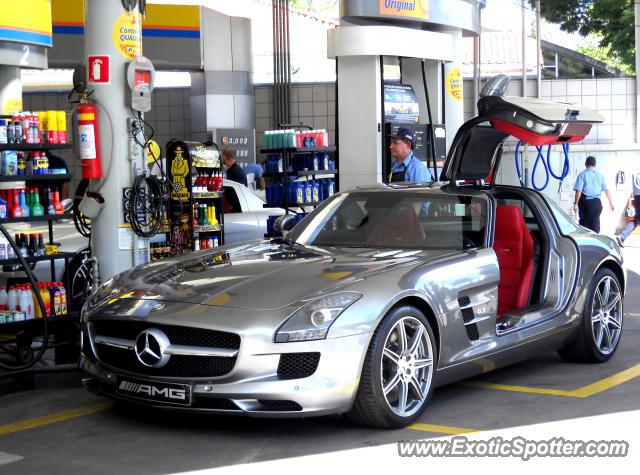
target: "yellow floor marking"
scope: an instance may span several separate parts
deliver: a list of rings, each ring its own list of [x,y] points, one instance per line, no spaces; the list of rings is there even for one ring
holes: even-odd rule
[[[418,430],[428,432],[448,434],[453,435],[457,435],[469,433],[482,432],[481,430],[472,429],[429,424],[415,423],[408,426],[407,429]]]
[[[631,313],[629,312],[624,314],[625,318],[627,316],[636,317],[640,317],[640,313]]]
[[[473,381],[463,382],[462,384],[469,386],[482,388],[527,393],[551,395],[569,397],[586,398],[607,390],[631,380],[640,376],[640,364],[639,364],[608,377],[574,390],[562,390],[510,385]]]
[[[30,429],[41,426],[72,419],[108,410],[113,406],[112,401],[91,406],[82,407],[78,408],[59,412],[36,418],[16,422],[0,426],[0,436],[7,435],[13,433]]]

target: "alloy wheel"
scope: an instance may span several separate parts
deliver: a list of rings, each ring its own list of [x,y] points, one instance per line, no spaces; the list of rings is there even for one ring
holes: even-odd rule
[[[407,316],[398,320],[386,337],[381,358],[381,383],[385,400],[393,412],[402,417],[408,417],[420,410],[429,393],[433,372],[433,350],[432,343],[427,330],[422,322],[416,318]]]
[[[622,327],[623,310],[622,305],[622,296],[618,282],[613,277],[606,275],[598,283],[592,299],[591,312],[593,337],[598,350],[604,354],[609,354],[614,351],[620,338]]]

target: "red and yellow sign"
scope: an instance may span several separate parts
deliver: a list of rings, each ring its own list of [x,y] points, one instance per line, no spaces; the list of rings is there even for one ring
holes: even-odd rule
[[[427,20],[429,17],[429,0],[379,0],[379,10],[381,15],[395,16],[413,18],[421,20]]]
[[[446,82],[446,89],[449,95],[456,100],[461,101],[463,98],[463,79],[460,67],[456,67],[451,70],[446,77],[445,84]]]

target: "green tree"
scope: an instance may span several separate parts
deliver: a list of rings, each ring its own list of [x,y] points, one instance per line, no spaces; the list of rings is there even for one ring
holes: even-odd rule
[[[562,30],[572,33],[577,32],[583,36],[595,35],[600,38],[598,46],[609,54],[609,59],[605,62],[624,65],[631,71],[635,71],[634,0],[541,0],[541,16],[551,23],[559,24]],[[529,0],[531,7],[535,5],[535,0]],[[603,60],[603,56],[596,58]]]

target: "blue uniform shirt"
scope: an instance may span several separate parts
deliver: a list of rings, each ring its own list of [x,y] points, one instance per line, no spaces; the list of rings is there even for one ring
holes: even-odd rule
[[[601,193],[608,190],[603,175],[594,168],[587,168],[578,175],[574,187],[574,191],[581,191],[585,196],[585,198],[600,198]]]
[[[263,176],[263,169],[261,165],[255,164],[250,164],[243,168],[246,175],[247,174],[253,173],[255,178],[255,179],[262,178]]]
[[[394,160],[392,167],[392,173],[403,172],[406,170],[405,177],[405,181],[410,182],[432,182],[432,176],[430,170],[417,158],[411,152],[400,165]]]

